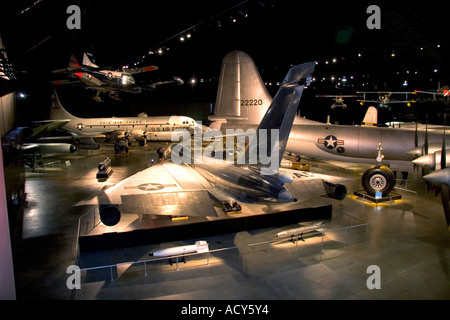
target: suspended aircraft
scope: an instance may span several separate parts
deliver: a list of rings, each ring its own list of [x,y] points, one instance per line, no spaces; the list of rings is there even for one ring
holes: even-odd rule
[[[50,115],[51,120],[63,120],[67,122],[60,128],[72,135],[66,139],[78,140],[85,139],[87,144],[95,144],[91,138],[102,138],[108,141],[112,139],[117,140],[125,139],[137,141],[141,146],[145,145],[149,141],[171,141],[173,134],[181,134],[186,130],[193,134],[197,130],[201,130],[192,118],[184,116],[160,116],[150,117],[143,115],[136,117],[89,118],[82,118],[76,117],[71,114],[64,108],[55,92],[52,96]]]
[[[190,148],[192,139],[185,139],[171,148],[171,159],[148,168],[131,176],[92,198],[81,202],[80,205],[94,204],[99,206],[100,219],[106,226],[114,226],[120,221],[122,212],[131,205],[136,213],[136,204],[142,203],[144,211],[155,215],[173,215],[177,213],[175,208],[182,206],[184,202],[189,202],[189,206],[181,209],[183,215],[200,215],[217,217],[214,208],[211,213],[207,204],[212,201],[228,213],[228,208],[223,203],[242,203],[276,205],[281,204],[292,204],[306,197],[306,191],[303,187],[297,197],[288,189],[287,184],[300,180],[316,185],[320,184],[322,191],[332,197],[342,200],[346,195],[346,189],[344,185],[335,184],[330,181],[324,182],[325,175],[317,175],[313,177],[304,177],[297,174],[296,170],[279,169],[280,164],[295,114],[303,92],[304,84],[310,76],[315,66],[314,62],[292,67],[289,71],[253,136],[256,140],[251,140],[249,147],[238,155],[243,162],[225,159],[218,152],[213,156],[213,150]],[[251,155],[255,148],[259,151],[255,162],[251,162]],[[162,196],[166,198],[162,201],[170,206],[159,206],[157,199]],[[269,164],[263,160],[263,154],[270,159]],[[197,206],[193,203],[195,198],[201,199]],[[260,138],[266,133],[267,139]]]
[[[306,156],[314,159],[331,160],[344,162],[373,164],[363,176],[362,183],[365,191],[370,195],[374,196],[377,192],[381,192],[383,196],[387,195],[395,185],[395,176],[392,171],[412,172],[414,168],[412,160],[424,154],[423,147],[427,139],[429,144],[438,143],[442,140],[442,134],[434,132],[425,134],[425,130],[405,130],[397,128],[359,126],[335,125],[323,123],[296,116],[285,150],[300,156]],[[216,99],[214,115],[209,117],[212,122],[209,128],[220,129],[223,133],[228,129],[232,129],[255,126],[263,116],[272,100],[251,57],[240,51],[235,51],[226,55],[223,60]],[[377,160],[380,143],[382,147],[384,157],[381,164]]]
[[[332,99],[336,102],[331,106],[331,109],[336,109],[334,108],[339,107],[346,110],[347,106],[344,102],[344,98],[357,97],[361,97],[358,95],[316,95],[316,97],[323,98],[334,98]]]
[[[362,106],[363,105],[368,102],[371,103],[379,103],[379,107],[381,108],[386,107],[390,104],[398,103],[407,104],[407,106],[411,106],[411,103],[415,103],[417,101],[413,100],[409,100],[407,96],[411,94],[415,96],[416,92],[397,92],[383,91],[379,91],[377,92],[356,92],[359,94],[363,94],[363,98],[362,100],[358,100]],[[367,100],[366,98],[366,94],[374,94],[378,95],[378,100]],[[391,99],[391,95],[405,95],[405,100],[395,100]]]
[[[182,79],[175,76],[171,80],[157,82],[148,84],[148,83],[141,84],[137,83],[133,75],[146,72],[158,70],[158,67],[153,65],[139,68],[124,68],[120,71],[114,70],[110,68],[102,68],[94,63],[87,53],[84,53],[82,65],[79,65],[74,55],[71,56],[68,68],[60,69],[52,71],[52,73],[67,73],[73,76],[86,85],[90,89],[96,90],[96,94],[92,99],[98,102],[102,102],[100,94],[106,91],[110,97],[115,100],[120,100],[118,96],[118,91],[123,91],[133,93],[139,93],[143,90],[153,90],[159,85],[173,83],[180,85],[184,83]],[[70,84],[75,81],[64,80],[51,81],[55,85]]]
[[[448,86],[441,87],[439,86],[436,92],[429,91],[425,91],[415,90],[414,92],[422,94],[426,94],[434,96],[433,97],[433,101],[437,101],[438,100],[437,97],[441,97],[441,99],[445,104],[449,104],[450,102],[450,91]]]

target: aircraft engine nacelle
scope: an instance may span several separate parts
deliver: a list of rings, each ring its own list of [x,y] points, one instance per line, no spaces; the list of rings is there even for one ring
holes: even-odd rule
[[[124,131],[113,131],[115,132],[111,133],[110,138],[113,139],[118,140],[123,139],[128,137],[128,133],[127,133]]]
[[[146,132],[143,130],[133,130],[130,134],[131,138],[138,140],[143,139],[145,138]]]
[[[329,197],[339,200],[343,200],[346,196],[347,194],[347,190],[345,186],[341,184],[335,184],[322,180],[326,192]]]
[[[395,177],[392,171],[388,167],[380,165],[374,165],[365,171],[362,177],[362,185],[365,191],[371,196],[375,196],[376,192],[381,192],[383,197],[388,195],[391,192],[395,185]]]
[[[77,146],[73,145],[74,144],[60,143],[43,143],[38,145],[41,153],[73,153],[77,151]]]
[[[103,224],[107,226],[113,226],[117,224],[120,221],[121,217],[121,213],[118,205],[100,205],[99,210],[100,219]]]

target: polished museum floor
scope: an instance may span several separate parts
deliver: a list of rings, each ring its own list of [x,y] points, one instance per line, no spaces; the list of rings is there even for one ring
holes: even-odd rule
[[[275,233],[295,226],[278,227],[224,234],[195,239],[183,239],[173,242],[90,252],[78,252],[79,218],[91,209],[76,204],[144,168],[158,159],[156,151],[159,145],[149,145],[144,148],[133,146],[129,155],[121,154],[115,158],[112,148],[105,147],[98,151],[82,151],[66,156],[44,158],[45,163],[58,161],[37,172],[28,172],[26,178],[26,202],[17,223],[13,244],[17,299],[184,299],[188,300],[207,299],[264,299],[268,300],[309,299],[450,299],[450,234],[447,230],[439,196],[427,192],[419,174],[410,174],[406,187],[399,184],[395,192],[401,195],[402,199],[376,205],[354,195],[354,191],[361,189],[360,178],[365,166],[341,163],[335,164],[303,160],[310,165],[310,171],[340,176],[347,179],[348,195],[343,201],[332,201],[332,219],[326,222],[324,234],[306,237],[302,241],[275,243],[271,242]],[[192,244],[197,240],[208,240],[210,250],[223,249],[209,254],[186,257],[186,262],[170,265],[167,260],[129,264],[150,259],[148,254],[155,249],[188,244]],[[96,176],[98,163],[109,156],[112,160],[113,174],[105,181],[97,181]],[[67,280],[71,274],[66,269],[75,263],[81,268],[81,289],[68,289]],[[318,199],[310,206],[315,206],[323,200]]]

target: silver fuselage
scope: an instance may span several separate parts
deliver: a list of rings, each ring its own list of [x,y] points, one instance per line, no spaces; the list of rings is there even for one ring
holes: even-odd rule
[[[416,131],[407,129],[380,127],[368,127],[344,125],[335,125],[319,123],[309,124],[303,124],[297,123],[307,119],[299,118],[293,126],[287,144],[286,151],[310,158],[354,163],[375,164],[381,142],[383,158],[383,164],[390,165],[393,170],[409,171],[413,169],[412,161],[416,158],[408,152],[415,148]],[[242,129],[255,128],[255,125],[247,125],[237,121],[229,121],[221,125],[221,131],[225,133],[227,129]],[[428,143],[442,143],[442,133],[428,132]],[[417,135],[419,147],[423,145],[425,140],[425,131],[418,131]],[[450,138],[448,134],[446,139]]]

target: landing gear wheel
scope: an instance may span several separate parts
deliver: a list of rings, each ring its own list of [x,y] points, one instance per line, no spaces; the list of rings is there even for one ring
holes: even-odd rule
[[[374,196],[376,192],[381,192],[383,197],[388,195],[392,190],[395,185],[395,177],[392,171],[388,167],[376,165],[370,168],[363,174],[362,179],[362,185],[364,189],[369,195]]]

